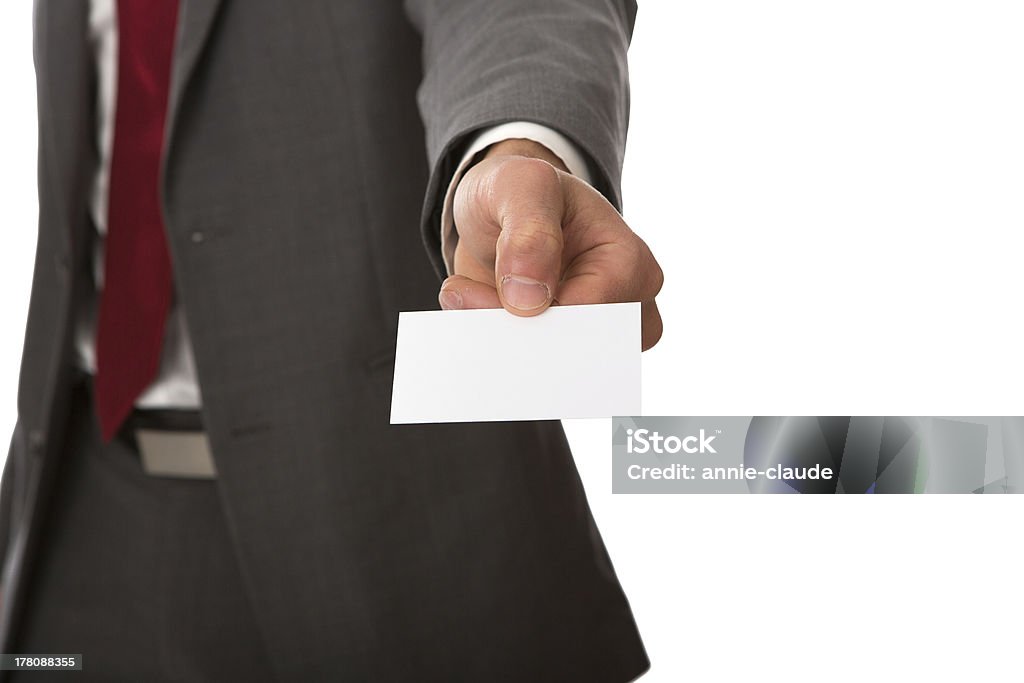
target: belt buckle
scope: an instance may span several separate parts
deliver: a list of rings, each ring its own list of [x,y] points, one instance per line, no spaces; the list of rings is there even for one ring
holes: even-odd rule
[[[206,431],[171,431],[146,428],[136,428],[135,435],[144,471],[151,476],[194,479],[215,479],[217,475]]]

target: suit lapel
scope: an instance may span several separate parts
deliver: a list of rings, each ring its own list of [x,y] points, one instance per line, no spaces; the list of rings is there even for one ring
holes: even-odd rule
[[[169,98],[168,113],[165,132],[165,149],[170,149],[184,95],[210,34],[223,0],[181,0]]]

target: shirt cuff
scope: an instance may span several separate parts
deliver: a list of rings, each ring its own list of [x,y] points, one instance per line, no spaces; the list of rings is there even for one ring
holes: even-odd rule
[[[442,257],[448,274],[453,273],[455,247],[458,241],[458,235],[454,227],[453,206],[455,191],[459,181],[469,167],[475,162],[478,155],[491,145],[508,139],[527,139],[544,146],[561,160],[571,174],[590,184],[591,180],[586,161],[577,146],[559,132],[540,124],[516,121],[484,129],[473,138],[455,171],[447,189],[443,204],[440,229]]]

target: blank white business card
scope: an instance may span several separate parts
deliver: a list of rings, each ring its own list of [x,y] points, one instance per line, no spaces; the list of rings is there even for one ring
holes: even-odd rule
[[[391,424],[589,418],[641,414],[641,335],[639,303],[574,306],[553,306],[538,316],[526,318],[513,315],[502,309],[408,312],[400,313],[391,409]]]

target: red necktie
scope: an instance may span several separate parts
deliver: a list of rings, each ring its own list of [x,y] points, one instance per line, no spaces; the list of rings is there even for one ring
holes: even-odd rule
[[[159,368],[163,335],[172,295],[172,272],[160,203],[159,176],[179,0],[117,0],[118,62],[115,127],[111,161],[104,280],[100,301],[96,343],[97,367],[95,382],[96,410],[104,440],[110,440],[131,410],[137,397],[153,380]]]

